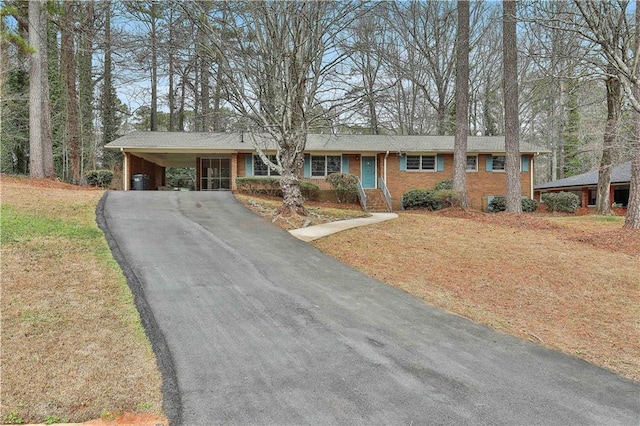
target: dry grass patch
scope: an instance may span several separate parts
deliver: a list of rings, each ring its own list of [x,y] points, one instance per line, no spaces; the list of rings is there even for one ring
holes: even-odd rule
[[[509,333],[585,359],[635,380],[640,380],[640,234],[634,233],[625,240],[618,236],[625,232],[593,217],[549,219],[527,215],[487,214],[456,210],[440,213],[405,213],[397,220],[347,231],[313,242],[318,248],[374,277],[422,298],[427,302]],[[618,235],[617,243],[597,242]]]
[[[103,236],[95,223],[95,207],[103,191],[89,190],[73,190],[52,181],[32,181],[2,176],[2,353],[1,365],[2,385],[0,418],[4,422],[85,421],[101,417],[109,419],[125,412],[142,412],[161,413],[161,379],[151,347],[144,333],[127,284],[116,263],[112,258]]]

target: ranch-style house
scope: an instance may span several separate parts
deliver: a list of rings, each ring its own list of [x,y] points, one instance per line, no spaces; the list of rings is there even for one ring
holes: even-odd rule
[[[434,187],[437,182],[453,178],[454,136],[413,136],[308,134],[304,157],[304,179],[314,183],[329,195],[331,188],[325,180],[329,174],[337,172],[355,174],[368,197],[387,199],[388,210],[401,210],[401,195],[410,189]],[[118,150],[123,153],[123,173],[124,189],[165,189],[165,168],[170,167],[196,167],[196,191],[235,190],[237,177],[264,177],[275,176],[257,154],[256,145],[268,155],[276,155],[276,145],[270,138],[263,135],[243,132],[235,133],[209,133],[137,131],[126,135],[106,145],[105,149]],[[506,194],[506,182],[504,136],[469,136],[466,161],[468,198],[471,208],[486,210],[490,199]],[[549,151],[527,143],[520,143],[522,196],[532,198],[534,193],[534,162],[537,154]],[[141,175],[145,177],[144,187],[137,186],[134,179]]]

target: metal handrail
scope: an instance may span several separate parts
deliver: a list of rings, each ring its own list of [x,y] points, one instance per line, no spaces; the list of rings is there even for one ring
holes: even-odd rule
[[[364,211],[367,211],[367,196],[365,192],[361,182],[359,178],[357,181],[357,187],[360,203]]]
[[[393,211],[392,206],[392,201],[391,196],[385,181],[383,177],[379,177],[378,180],[378,185],[380,189],[383,193],[388,209],[389,212]]]

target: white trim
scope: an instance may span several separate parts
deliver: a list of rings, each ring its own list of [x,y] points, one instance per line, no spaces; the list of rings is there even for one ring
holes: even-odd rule
[[[129,157],[128,153],[123,150],[121,150],[123,153],[124,158],[123,159],[123,190],[128,191],[126,190],[130,190],[129,178]]]
[[[531,156],[529,162],[530,192],[530,198],[535,200],[534,195],[534,156]],[[522,162],[521,160],[521,164],[522,166]]]

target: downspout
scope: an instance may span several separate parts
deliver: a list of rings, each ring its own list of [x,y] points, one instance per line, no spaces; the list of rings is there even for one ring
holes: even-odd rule
[[[389,150],[387,150],[384,159],[383,170],[385,186],[387,183],[387,158],[389,155]]]
[[[534,161],[535,155],[531,155],[530,166],[530,198],[535,201],[534,192]]]

